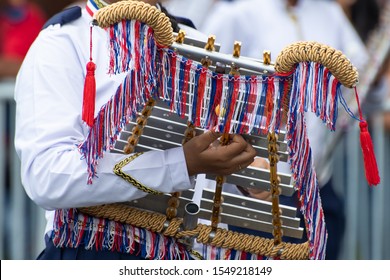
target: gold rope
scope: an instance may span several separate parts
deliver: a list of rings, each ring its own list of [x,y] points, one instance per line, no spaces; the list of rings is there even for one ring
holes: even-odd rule
[[[95,15],[95,18],[98,24],[102,28],[107,28],[125,19],[136,20],[145,23],[153,29],[156,42],[161,46],[168,47],[174,42],[173,31],[170,20],[166,15],[154,6],[140,1],[122,1],[108,5],[98,10]]]
[[[332,74],[345,86],[351,88],[355,86],[358,82],[358,74],[357,70],[342,52],[326,45],[320,44],[316,42],[298,42],[289,45],[282,50],[275,62],[275,70],[279,73],[287,73],[291,71],[297,63],[307,61],[317,62],[327,67]]]
[[[156,233],[160,233],[168,237],[173,237],[177,239],[184,237],[196,237],[198,242],[209,245],[227,249],[232,249],[272,258],[276,258],[296,260],[309,259],[309,242],[295,244],[283,242],[275,246],[273,240],[266,238],[240,233],[224,229],[218,228],[214,232],[211,226],[202,224],[198,224],[195,229],[186,231],[181,231],[183,219],[179,218],[175,218],[169,221],[169,225],[166,227],[168,221],[166,216],[162,214],[136,209],[124,204],[116,203],[118,204],[110,204],[92,207],[78,208],[82,213],[99,218],[104,218],[118,222],[146,229]],[[210,242],[210,233],[215,232],[215,236]]]

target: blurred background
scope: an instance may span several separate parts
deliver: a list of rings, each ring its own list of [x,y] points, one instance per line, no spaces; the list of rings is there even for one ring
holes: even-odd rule
[[[358,87],[364,97],[362,101],[365,115],[369,122],[382,182],[377,187],[369,187],[365,179],[360,147],[358,126],[345,122],[335,136],[331,143],[332,149],[328,151],[326,159],[332,162],[334,191],[341,201],[345,218],[341,226],[345,229],[339,239],[340,243],[337,259],[367,260],[390,259],[390,215],[390,175],[390,6],[389,0],[333,0],[339,3],[345,16],[355,29],[366,46],[369,60],[359,73],[362,78]],[[85,1],[49,0],[0,0],[0,25],[0,259],[22,260],[27,259],[35,259],[44,247],[44,232],[45,224],[44,211],[29,200],[20,181],[20,162],[15,153],[13,143],[14,139],[15,105],[13,97],[15,77],[25,54],[47,19],[70,5],[83,3]],[[206,24],[215,14],[224,11],[218,6],[246,0],[223,1],[201,0],[165,0],[164,3],[170,13],[192,19],[196,27],[201,31],[211,29]]]

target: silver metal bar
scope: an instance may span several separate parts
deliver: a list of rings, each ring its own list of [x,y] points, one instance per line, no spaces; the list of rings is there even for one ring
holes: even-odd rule
[[[267,74],[265,75],[273,74],[275,71],[273,64],[269,65],[264,64],[261,60],[257,60],[250,58],[241,56],[239,57],[235,57],[231,54],[226,54],[218,52],[205,50],[206,49],[198,47],[191,45],[178,43],[174,42],[171,47],[174,51],[186,57],[196,61],[201,61],[203,58],[208,57],[213,61],[222,63],[228,66],[233,64],[243,70],[248,70],[258,74]]]
[[[270,212],[264,212],[258,209],[271,207],[268,202],[237,196],[232,200],[230,200],[232,194],[224,193],[223,213],[221,213],[221,223],[229,224],[230,225],[265,232],[272,233],[273,228],[272,223],[272,216]],[[143,198],[128,202],[126,204],[133,207],[165,214],[168,201],[171,196],[167,195],[159,196],[158,200],[154,195],[149,195]],[[282,215],[284,235],[296,238],[302,238],[303,228],[299,228],[299,219],[295,215],[292,207],[285,206],[281,209],[289,209],[286,214]],[[211,214],[213,201],[202,197],[200,208],[197,217],[205,220],[209,220]],[[185,205],[192,202],[189,196],[193,195],[193,191],[185,191],[179,199],[180,201],[180,205]],[[185,209],[182,207],[178,207],[178,216],[186,216]],[[237,205],[230,203],[234,202],[239,199],[241,203]],[[252,208],[246,206],[246,205],[257,206]],[[211,195],[211,191],[207,193]],[[294,214],[291,216],[288,214]]]
[[[261,179],[257,177],[252,175],[248,176],[243,176],[236,173],[234,173],[226,177],[226,182],[229,183],[241,186],[242,187],[248,187],[256,189],[260,189],[266,191],[270,191],[270,189],[269,176],[268,179]],[[290,183],[286,184],[280,183],[279,186],[281,189],[281,194],[287,196],[292,196],[295,192],[292,180]],[[264,177],[264,173],[269,175],[269,171],[264,169],[262,170],[259,169],[258,172],[260,174],[262,173],[261,177]],[[206,176],[207,179],[212,179],[208,176]],[[247,169],[242,169],[245,171],[249,168],[245,168]]]
[[[252,209],[256,209],[260,211],[267,212],[271,213],[272,207],[271,202],[261,200],[253,198],[235,194],[229,193],[223,191],[222,193],[224,198],[224,202],[228,204],[232,204],[245,207]],[[297,213],[297,208],[285,205],[280,205],[280,209],[281,209],[284,216],[291,217],[295,217]],[[214,195],[214,191],[205,187],[203,190],[202,199],[213,200]],[[185,197],[190,198],[192,194],[187,194],[187,192],[193,192],[191,191],[184,191],[181,196]]]
[[[195,229],[198,223],[198,215],[200,211],[200,207],[196,204],[192,202],[190,202],[185,205],[184,210],[185,213],[183,217],[183,221],[184,229],[187,230],[191,230]]]

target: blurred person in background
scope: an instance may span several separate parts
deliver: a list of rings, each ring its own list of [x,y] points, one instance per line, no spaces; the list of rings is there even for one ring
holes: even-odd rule
[[[31,45],[45,23],[46,17],[40,7],[28,0],[8,0],[1,4],[0,11],[0,78],[11,78],[15,77],[19,69],[23,59]]]
[[[238,0],[164,0],[164,4],[169,11],[174,15],[179,15],[191,19],[197,29],[202,29],[202,26],[213,9],[214,5],[220,2],[232,2]]]
[[[288,45],[300,41],[314,41],[328,45],[343,52],[357,68],[361,69],[367,60],[367,53],[363,42],[338,3],[334,1],[292,0],[248,0],[229,3],[221,1],[216,4],[204,23],[201,29],[204,33],[216,35],[216,42],[221,44],[221,52],[232,53],[234,41],[242,41],[241,55],[257,59],[262,59],[263,51],[270,50],[273,60],[277,57],[281,50]],[[328,232],[326,259],[337,259],[339,255],[340,244],[343,237],[345,224],[344,205],[343,198],[335,191],[332,179],[332,160],[323,160],[332,149],[332,147],[327,147],[327,140],[330,136],[330,132],[315,114],[307,113],[307,127],[320,189],[320,193]],[[280,162],[278,169],[282,172],[290,172],[289,167]],[[298,206],[298,201],[290,202]]]
[[[390,14],[388,10],[390,5],[387,0],[374,0],[370,1],[362,0],[337,0],[343,8],[348,17],[356,29],[362,39],[366,44],[368,48],[371,43],[375,43],[383,48],[389,45],[388,37],[378,38],[375,40],[387,40],[387,43],[383,44],[379,44],[378,42],[372,42],[373,37],[378,28],[380,32],[386,28],[389,29],[388,24]],[[390,53],[388,53],[382,63],[374,80],[370,89],[370,95],[373,98],[369,98],[365,107],[368,113],[374,113],[383,110],[383,106],[388,106],[384,111],[384,126],[385,130],[390,132],[390,113],[389,109],[390,95]],[[375,51],[372,56],[378,55]],[[384,20],[384,24],[380,22]],[[381,12],[384,14],[381,17]],[[379,26],[383,24],[386,26]]]

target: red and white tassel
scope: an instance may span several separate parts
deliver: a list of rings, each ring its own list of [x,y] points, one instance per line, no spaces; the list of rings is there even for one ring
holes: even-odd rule
[[[368,124],[363,118],[359,100],[356,87],[355,88],[355,94],[358,106],[360,118],[360,124],[359,122],[360,130],[360,137],[361,147],[363,154],[364,165],[366,178],[369,185],[372,186],[378,185],[380,182],[380,178],[372,141],[368,128]]]
[[[96,87],[95,72],[96,66],[92,59],[92,30],[93,26],[91,24],[90,31],[90,61],[87,63],[86,68],[87,71],[85,79],[83,98],[82,119],[88,126],[92,127],[94,123],[95,102],[96,94]]]

